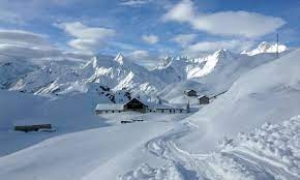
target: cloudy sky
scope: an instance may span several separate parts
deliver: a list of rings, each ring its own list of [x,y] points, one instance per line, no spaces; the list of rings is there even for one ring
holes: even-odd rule
[[[204,52],[211,52],[223,48],[238,52],[255,46],[262,41],[275,41],[277,31],[280,35],[281,42],[289,46],[300,46],[300,0],[294,0],[173,0],[12,0],[0,0],[0,53],[6,53],[18,55],[30,54],[35,57],[41,57],[49,55],[58,55],[67,53],[86,54],[115,54],[120,52],[135,59],[141,59],[156,56],[177,55],[184,54],[196,57]]]

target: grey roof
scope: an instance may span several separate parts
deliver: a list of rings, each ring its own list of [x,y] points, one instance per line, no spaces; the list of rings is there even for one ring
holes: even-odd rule
[[[104,110],[102,111],[109,110],[124,110],[124,104],[116,104],[111,103],[107,104],[99,104],[96,106],[96,110]]]
[[[188,90],[184,90],[184,92],[189,92],[193,91],[194,92],[198,92],[196,90],[192,89],[186,89]]]
[[[198,95],[197,98],[208,97],[209,99],[209,96],[207,95]]]

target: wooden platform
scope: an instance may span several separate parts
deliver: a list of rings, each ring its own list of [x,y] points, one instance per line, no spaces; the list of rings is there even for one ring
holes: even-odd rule
[[[22,125],[14,126],[14,130],[19,131],[27,132],[32,131],[37,131],[41,129],[50,129],[52,128],[51,124],[36,124],[32,125]]]

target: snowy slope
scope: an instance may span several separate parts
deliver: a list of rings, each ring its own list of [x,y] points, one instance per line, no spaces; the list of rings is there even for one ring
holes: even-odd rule
[[[171,61],[166,68],[160,70],[164,77],[168,77],[168,69],[173,68],[180,67],[179,71],[185,72],[184,79],[178,82],[172,83],[170,84],[160,93],[162,98],[171,101],[178,101],[178,97],[182,97],[180,98],[183,99],[183,90],[189,89],[193,89],[197,91],[201,94],[206,94],[211,95],[218,94],[222,92],[227,91],[236,80],[245,73],[258,66],[276,59],[276,54],[272,53],[264,53],[253,56],[249,56],[244,54],[236,54],[226,50],[219,50],[213,54],[195,62],[179,61]],[[287,52],[280,54],[283,56]],[[184,65],[188,63],[190,65]],[[183,69],[184,66],[187,69]],[[175,76],[174,72],[172,76]]]
[[[234,139],[225,139],[220,145],[220,150],[216,150],[214,153],[206,154],[199,154],[193,153],[180,149],[173,141],[176,133],[173,133],[173,140],[171,136],[164,136],[166,139],[157,138],[149,142],[150,146],[149,151],[155,155],[169,161],[167,164],[161,167],[151,167],[148,163],[144,163],[135,169],[119,176],[119,180],[133,179],[131,180],[148,179],[172,179],[176,180],[193,179],[206,179],[229,180],[268,180],[283,179],[296,180],[300,178],[299,134],[300,120],[298,116],[279,124],[266,123],[247,134],[243,133]]]
[[[174,104],[187,104],[188,100],[190,104],[198,104],[198,102],[199,102],[197,98],[193,98],[189,97],[189,98],[183,93],[184,91],[190,89],[194,89],[198,91],[203,93],[207,92],[203,85],[195,81],[191,80],[185,80],[187,81],[176,82],[178,83],[173,83],[165,87],[163,90],[159,92],[158,96],[163,98],[164,99],[168,100],[169,103]]]
[[[204,62],[195,62],[191,59],[184,57],[167,57],[167,58],[160,60],[159,64],[156,68],[152,70],[152,74],[158,75],[160,77],[166,82],[169,84],[170,83],[183,81],[188,79],[191,78],[189,74],[190,71],[201,70],[205,64]]]
[[[164,159],[168,162],[165,166],[155,167],[147,164],[143,164],[135,169],[120,176],[120,179],[173,179],[177,180],[188,179],[220,179],[225,180],[264,179],[268,180],[279,179],[290,179],[295,180],[300,178],[299,133],[299,116],[290,119],[290,117],[300,114],[299,105],[300,91],[300,50],[297,50],[279,59],[260,66],[247,73],[237,80],[227,93],[212,103],[186,119],[174,129],[163,135],[147,142],[145,146],[150,153],[157,157]]]
[[[299,60],[300,50],[297,50],[286,55],[279,59],[260,66],[247,73],[236,81],[228,92],[208,106],[197,113],[192,117],[190,117],[190,122],[202,130],[194,133],[204,134],[200,140],[199,137],[191,135],[182,141],[187,141],[188,138],[195,138],[200,144],[205,143],[205,147],[198,145],[202,148],[197,148],[195,149],[206,151],[214,148],[219,140],[225,136],[231,137],[236,135],[240,131],[248,132],[254,128],[259,126],[268,121],[276,123],[283,120],[299,114],[300,84],[300,78],[299,74],[300,70],[300,62]],[[202,131],[205,126],[205,132]]]
[[[147,115],[122,113],[122,119],[126,120],[132,118],[137,117],[145,119],[145,122],[134,123],[124,125],[119,123],[109,126],[91,129],[59,136],[51,138],[25,149],[2,157],[0,157],[0,178],[13,180],[17,180],[21,177],[28,180],[33,178],[46,180],[58,179],[56,180],[97,179],[116,179],[117,174],[122,174],[146,160],[152,162],[157,165],[164,162],[148,154],[144,148],[144,142],[156,137],[169,130],[174,127],[175,122],[187,116],[185,114],[179,115],[165,115],[161,114]],[[120,119],[120,115],[111,114],[106,117],[98,117],[98,121],[103,121],[103,118],[113,121]],[[91,120],[87,115],[85,121]],[[36,136],[41,136],[41,134],[36,134]],[[27,134],[32,136],[32,133]]]
[[[0,55],[1,60],[0,61],[0,75],[1,73],[0,80],[0,87],[1,89],[5,89],[9,88],[12,84],[14,82],[23,77],[27,74],[37,69],[38,67],[33,64],[32,63],[20,60],[11,61],[6,58],[8,57],[1,57]]]

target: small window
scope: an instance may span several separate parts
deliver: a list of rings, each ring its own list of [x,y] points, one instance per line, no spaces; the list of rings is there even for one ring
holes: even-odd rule
[[[114,113],[114,111],[111,112]]]

